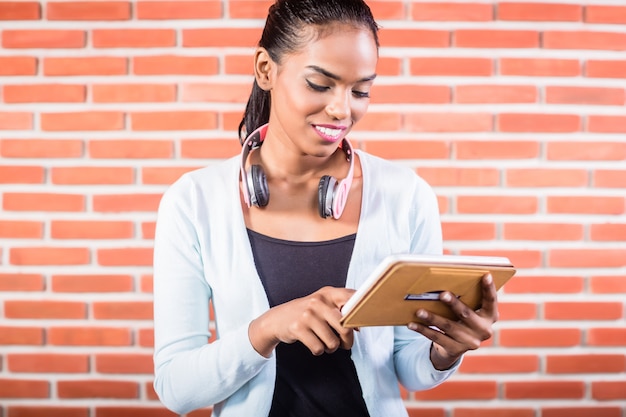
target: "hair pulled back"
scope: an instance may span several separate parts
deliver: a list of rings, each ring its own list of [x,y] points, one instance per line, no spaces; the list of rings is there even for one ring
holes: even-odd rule
[[[325,28],[333,24],[342,23],[370,29],[374,38],[376,45],[379,46],[378,33],[378,27],[369,7],[364,0],[277,0],[269,9],[265,25],[258,46],[266,49],[273,62],[280,64],[285,54],[294,53],[303,48],[310,39],[303,37],[304,31],[309,27],[315,27],[317,36],[323,35]],[[242,120],[239,125],[238,131],[240,142],[244,141],[247,134],[252,132],[269,121],[270,109],[270,93],[260,88],[255,79],[252,89]]]

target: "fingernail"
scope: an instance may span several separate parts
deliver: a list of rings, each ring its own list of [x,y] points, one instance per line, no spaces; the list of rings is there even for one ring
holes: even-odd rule
[[[418,310],[417,315],[418,318],[424,319],[428,316],[427,315],[426,311],[422,310]]]
[[[451,295],[448,293],[446,292],[442,294],[441,299],[446,302],[450,302],[451,300]]]
[[[493,280],[492,276],[489,272],[487,275],[486,273],[485,281],[487,284],[491,284]]]
[[[411,330],[416,331],[418,328],[417,324],[413,322],[412,322],[408,324],[408,328]]]

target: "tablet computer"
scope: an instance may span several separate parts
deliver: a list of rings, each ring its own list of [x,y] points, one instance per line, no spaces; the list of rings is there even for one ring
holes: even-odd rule
[[[399,254],[386,257],[377,267],[342,308],[342,324],[346,327],[355,327],[393,325],[404,325],[418,320],[415,313],[418,309],[423,308],[435,314],[457,320],[456,316],[447,305],[439,300],[439,294],[444,291],[449,291],[474,310],[480,308],[482,297],[481,278],[491,272],[497,291],[517,272],[507,257]]]

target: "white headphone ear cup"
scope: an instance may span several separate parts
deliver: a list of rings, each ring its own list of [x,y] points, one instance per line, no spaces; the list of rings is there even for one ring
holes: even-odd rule
[[[322,176],[318,185],[318,212],[322,218],[327,218],[333,215],[332,205],[333,203],[333,196],[337,181],[334,177],[327,175]]]
[[[248,173],[248,185],[251,204],[257,207],[263,207],[267,205],[269,201],[269,190],[267,185],[266,176],[261,166],[259,165],[252,165]]]

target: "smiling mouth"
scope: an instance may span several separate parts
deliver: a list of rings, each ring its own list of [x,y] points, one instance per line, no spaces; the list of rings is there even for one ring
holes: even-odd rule
[[[314,128],[324,137],[330,140],[337,141],[335,140],[339,139],[344,130],[345,129],[339,128],[332,128],[320,126],[315,125]]]

